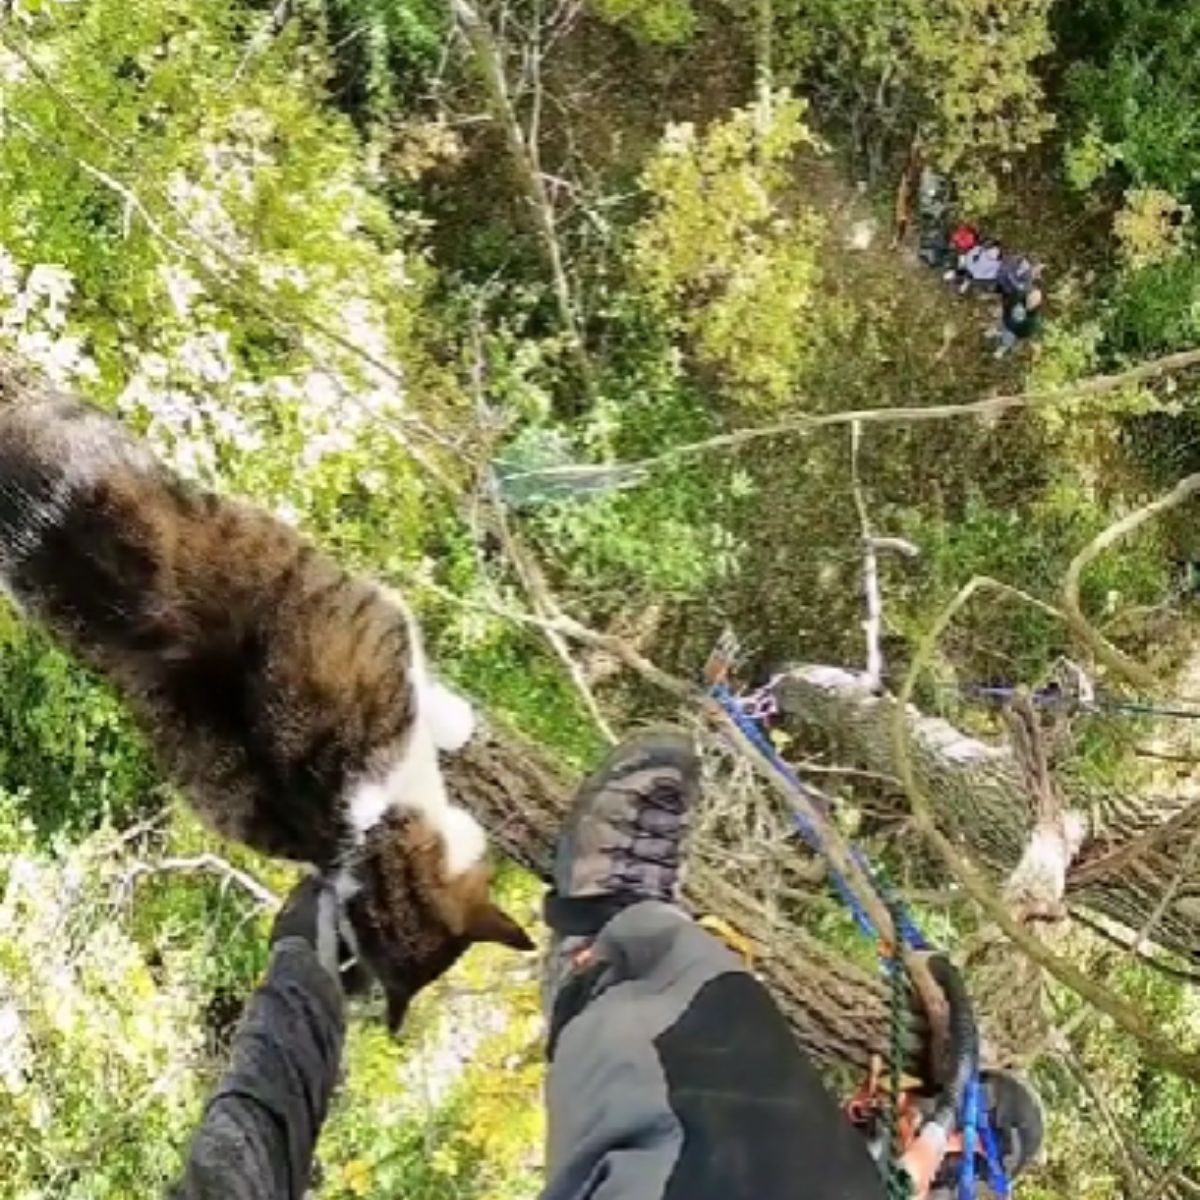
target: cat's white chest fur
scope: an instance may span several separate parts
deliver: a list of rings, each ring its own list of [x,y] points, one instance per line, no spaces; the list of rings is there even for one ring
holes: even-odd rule
[[[446,869],[452,879],[480,862],[486,850],[486,838],[482,827],[469,812],[450,803],[438,760],[438,752],[455,753],[469,741],[477,724],[469,701],[434,680],[418,683],[417,718],[403,751],[382,777],[356,784],[348,798],[349,821],[358,841],[392,809],[407,809],[422,814],[433,828],[441,832],[446,850]]]

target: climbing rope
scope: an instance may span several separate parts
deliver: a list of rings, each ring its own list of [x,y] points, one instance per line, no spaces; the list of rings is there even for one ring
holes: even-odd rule
[[[885,1152],[883,1174],[888,1200],[909,1200],[910,1180],[902,1165],[900,1105],[902,1073],[909,1007],[909,989],[898,945],[888,945],[853,888],[833,863],[820,830],[807,814],[793,807],[791,815],[797,831],[812,850],[824,859],[829,879],[863,933],[879,942],[881,967],[889,981],[889,1094],[884,1111]],[[823,819],[830,819],[829,801],[820,790],[808,784],[785,762],[761,724],[779,711],[773,696],[774,679],[764,687],[740,696],[727,683],[738,649],[732,634],[725,634],[715,648],[704,673],[712,699],[792,790],[804,798]],[[984,1151],[989,1186],[997,1197],[1009,1197],[1010,1188],[990,1119],[979,1120],[980,1082],[977,1071],[966,1087],[958,1121],[963,1147],[958,1183],[958,1200],[975,1200],[976,1148]],[[907,948],[924,952],[931,948],[904,904],[873,867],[861,849],[852,843],[849,848],[851,858],[891,915],[895,937]]]
[[[1182,703],[1137,699],[1123,699],[1098,693],[1085,699],[1074,696],[1057,685],[1050,684],[1028,692],[1030,702],[1036,707],[1048,709],[1062,708],[1087,714],[1108,713],[1133,716],[1152,716],[1183,720],[1200,719],[1200,705],[1186,706]],[[968,699],[996,705],[1007,704],[1022,690],[1008,684],[990,685],[969,683],[958,685],[948,684],[938,685],[938,690],[954,692]]]

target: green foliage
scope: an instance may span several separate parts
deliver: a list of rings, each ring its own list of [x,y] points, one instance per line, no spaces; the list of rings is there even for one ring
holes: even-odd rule
[[[445,34],[445,8],[432,0],[320,0],[330,46],[332,70],[328,86],[333,100],[367,133],[391,121],[422,94],[424,82],[435,67]]]
[[[1078,136],[1067,144],[1064,153],[1064,162],[1067,181],[1076,191],[1085,192],[1099,182],[1118,160],[1117,152],[1104,139],[1100,122],[1092,117]]]
[[[981,209],[1053,123],[1039,77],[1050,53],[1047,0],[998,5],[980,0],[789,0],[774,7],[778,75],[801,74],[817,115],[789,96],[746,108],[748,41],[727,34],[750,6],[706,10],[685,0],[600,0],[595,13],[639,40],[636,65],[588,60],[593,38],[568,33],[545,62],[541,149],[598,385],[598,402],[564,418],[572,374],[533,239],[517,234],[510,167],[488,129],[437,0],[332,0],[297,5],[283,29],[263,38],[264,7],[160,0],[18,3],[0,59],[0,344],[119,413],[187,476],[255,498],[419,602],[438,669],[581,769],[603,742],[542,633],[496,615],[528,602],[477,519],[488,456],[524,467],[653,457],[744,423],[869,405],[947,403],[1022,384],[976,354],[971,315],[881,247],[846,251],[846,221],[866,211],[820,155],[809,121],[873,154],[877,173],[916,136]],[[219,853],[282,894],[292,872],[216,842],[165,796],[127,717],[108,693],[4,610],[0,625],[0,1195],[89,1198],[156,1195],[171,1176],[215,1070],[213,1013],[248,993],[264,968],[266,917],[221,871],[155,870],[158,861]],[[726,615],[763,652],[845,661],[860,653],[859,542],[842,441],[826,430],[667,466],[590,496],[583,478],[512,513],[569,612],[647,639],[650,656],[689,678]],[[910,535],[922,556],[883,564],[889,667],[900,670],[911,639],[969,576],[983,571],[1051,600],[1070,556],[1153,483],[1192,466],[1192,395],[1133,388],[1108,398],[1103,421],[1063,404],[977,431],[955,422],[873,432],[864,445],[863,482],[878,531]],[[1118,358],[1200,341],[1200,282],[1186,231],[1160,220],[1168,201],[1195,199],[1193,15],[1177,5],[1087,3],[1061,21],[1053,78],[1067,78],[1068,178],[1077,190],[1118,182],[1125,197],[1084,305],[1081,279],[1053,280],[1054,317],[1025,382],[1036,388],[1064,385]],[[534,1193],[542,1133],[536,987],[510,956],[480,951],[416,1010],[398,1049],[368,1012],[352,1021],[347,1078],[322,1142],[322,1200],[381,1195],[512,1200]],[[964,613],[940,648],[941,678],[1037,681],[1068,643],[1060,625],[1023,607],[987,603]],[[1194,1115],[1194,1100],[1101,1026],[1083,1022],[1076,1044],[1147,1152],[1164,1160]],[[1115,638],[1167,595],[1173,530],[1154,526],[1088,569],[1083,603]],[[1055,1144],[1029,1197],[1115,1199],[1123,1183],[1081,1113],[1079,1087],[1046,1071]],[[1200,1019],[1184,992],[1134,967],[1116,980],[1162,1029],[1184,1042]],[[413,465],[408,446],[433,429],[454,469],[481,485],[458,512]],[[657,709],[601,656],[575,648],[618,725]],[[1123,742],[1095,723],[1079,747],[1073,776],[1100,787],[1130,768]],[[870,960],[842,910],[812,906],[811,928],[854,961]],[[945,944],[974,928],[953,906],[922,914]],[[517,876],[513,901],[531,915],[539,887]],[[1127,449],[1141,437],[1161,453],[1151,466]],[[877,836],[868,808],[844,813]],[[506,30],[536,17],[522,4]],[[129,827],[155,810],[153,833]],[[527,119],[532,94],[513,84]]]
[[[1134,271],[1178,258],[1184,251],[1187,232],[1186,223],[1191,211],[1174,196],[1160,188],[1132,188],[1126,195],[1125,204],[1114,220],[1114,231],[1124,262]]]
[[[995,199],[1000,170],[1017,155],[1038,143],[1053,123],[1036,70],[1051,48],[1048,27],[1049,0],[1021,0],[998,8],[986,0],[947,0],[935,5],[913,0],[902,7],[911,88],[922,99],[918,126],[925,134],[936,162],[959,178],[967,206],[986,211]]]
[[[691,0],[597,0],[596,11],[604,20],[628,29],[638,38],[648,43],[668,46],[683,44],[691,37],[696,28],[697,16]]]
[[[1109,523],[1109,515],[1076,479],[1064,478],[1024,506],[1001,512],[969,494],[952,521],[929,522],[916,517],[905,524],[905,532],[923,551],[922,585],[897,619],[905,632],[914,634],[927,625],[930,616],[974,575],[986,575],[1021,588],[1037,598],[1053,602],[1070,559]],[[1069,633],[1061,623],[1029,606],[1009,601],[976,604],[957,622],[942,648],[969,681],[1036,682],[1059,654],[1070,652]],[[1101,556],[1083,577],[1082,607],[1094,618],[1106,623],[1129,606],[1158,603],[1166,597],[1170,580],[1159,532],[1152,530],[1122,546],[1120,551]]]
[[[1053,122],[1037,70],[1053,46],[1048,31],[1049,0],[1026,0],[997,7],[988,0],[902,0],[901,4],[886,0],[793,0],[776,8],[780,42],[786,60],[822,82],[849,117],[859,138],[868,145],[875,164],[887,153],[905,149],[916,136],[934,162],[956,177],[967,207],[985,211],[995,200],[998,183],[1015,156],[1039,143]]]
[[[1106,330],[1113,347],[1128,354],[1150,355],[1193,346],[1200,332],[1200,262],[1191,254],[1172,258],[1118,278],[1106,307]]]
[[[642,177],[652,208],[635,233],[633,256],[636,283],[669,323],[677,324],[702,364],[715,370],[739,402],[749,407],[773,408],[787,401],[817,341],[820,274],[816,259],[823,224],[813,212],[797,207],[788,192],[788,166],[799,147],[813,144],[813,137],[803,123],[803,104],[782,95],[771,105],[738,110],[700,135],[690,124],[669,128],[660,151],[648,164]]]
[[[4,686],[0,690],[0,778],[8,790],[23,797],[22,811],[44,837],[55,831],[73,837],[90,831],[107,822],[126,822],[155,802],[156,775],[126,713],[110,693],[31,628],[18,626],[10,615],[0,611],[0,658],[4,665]]]
[[[1141,0],[1120,6],[1120,19],[1114,20],[1113,5],[1090,2],[1061,13],[1070,30],[1063,30],[1076,58],[1067,71],[1068,119],[1075,129],[1068,152],[1118,167],[1124,179],[1139,187],[1160,187],[1185,198],[1200,181],[1200,127],[1196,115],[1200,89],[1200,66],[1195,51],[1200,31],[1200,15],[1193,6],[1172,4],[1167,0]]]
[[[33,848],[34,831],[21,815],[20,799],[5,795],[0,802],[0,1082],[0,1120],[7,1134],[0,1145],[0,1176],[5,1196],[51,1195],[62,1200],[113,1200],[160,1193],[176,1167],[176,1149],[194,1120],[205,1079],[195,1070],[202,1037],[193,1000],[191,970],[196,961],[183,952],[153,964],[127,931],[106,916],[120,910],[125,865],[114,851],[111,836],[90,839],[60,856],[47,857]]]

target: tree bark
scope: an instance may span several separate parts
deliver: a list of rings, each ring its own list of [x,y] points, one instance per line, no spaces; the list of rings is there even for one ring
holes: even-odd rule
[[[721,915],[758,948],[753,966],[790,1022],[801,1045],[817,1059],[836,1066],[866,1066],[872,1054],[885,1054],[888,1046],[887,992],[881,979],[840,956],[781,915],[773,914],[754,896],[711,865],[712,856],[697,854],[689,876],[688,899],[696,911]],[[461,752],[447,760],[446,773],[452,797],[482,820],[497,848],[542,878],[548,877],[557,833],[575,782],[539,748],[496,722],[489,722]],[[916,1067],[926,1028],[923,1016],[913,1012],[909,1040],[910,1070]]]

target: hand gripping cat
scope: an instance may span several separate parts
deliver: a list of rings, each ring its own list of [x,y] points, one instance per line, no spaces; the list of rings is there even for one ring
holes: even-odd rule
[[[114,419],[27,380],[0,362],[0,585],[16,605],[112,682],[130,705],[165,770],[212,829],[268,855],[307,862],[334,880],[345,909],[345,932],[386,992],[389,1027],[397,1029],[413,993],[446,969],[472,942],[491,941],[526,950],[533,945],[524,931],[489,900],[484,832],[472,816],[449,801],[437,754],[457,750],[471,737],[474,721],[468,703],[429,677],[414,617],[398,597],[341,569],[286,525],[251,505],[205,492],[180,481]]]

